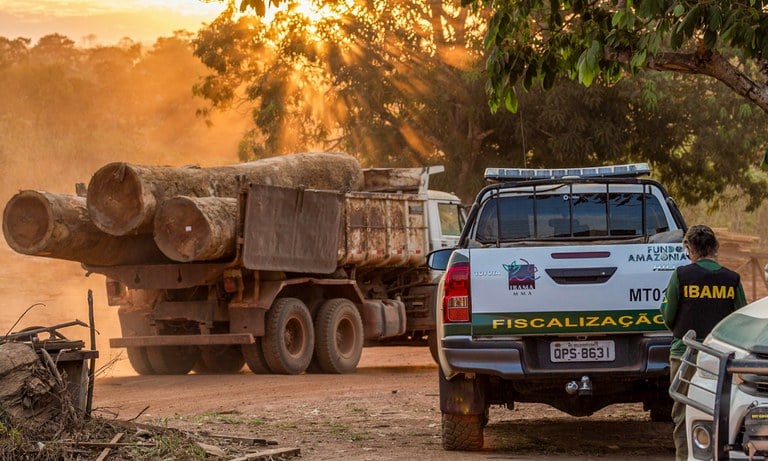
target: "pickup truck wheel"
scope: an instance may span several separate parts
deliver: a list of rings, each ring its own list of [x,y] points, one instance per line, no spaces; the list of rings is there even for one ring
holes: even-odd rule
[[[126,349],[129,362],[134,370],[140,375],[152,375],[156,374],[150,365],[146,350],[144,347],[130,347]]]
[[[315,320],[315,357],[322,372],[341,374],[354,372],[361,357],[363,345],[363,326],[359,311],[352,302],[344,298],[335,298],[327,301],[320,307]]]
[[[273,305],[266,314],[266,325],[265,334],[262,340],[262,346],[266,363],[273,372],[279,374],[300,374],[306,370],[312,358],[314,347],[314,332],[311,315],[307,307],[301,300],[294,298],[279,298]]]
[[[241,346],[242,353],[246,363],[251,371],[256,374],[270,374],[271,371],[265,359],[261,343],[261,337],[255,337],[255,343],[251,344],[246,344]]]
[[[242,352],[238,346],[202,346],[200,349],[200,359],[194,367],[194,370],[199,373],[210,373],[214,374],[219,373],[227,374],[236,373],[240,371],[245,363]]]
[[[427,336],[427,340],[429,351],[435,363],[439,365],[438,344],[438,336],[436,330],[430,330]]]
[[[193,367],[200,357],[198,348],[193,346],[154,346],[146,348],[148,360],[152,370],[157,374],[168,375],[180,375],[187,374]]]
[[[458,415],[442,413],[442,446],[446,450],[478,451],[482,449],[483,445],[483,434],[482,415]]]
[[[672,402],[670,401],[669,403],[665,402],[650,406],[650,417],[651,421],[656,422],[672,422]]]

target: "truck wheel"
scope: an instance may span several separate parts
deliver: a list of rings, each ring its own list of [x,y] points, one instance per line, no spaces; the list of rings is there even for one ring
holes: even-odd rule
[[[435,363],[439,365],[438,344],[438,336],[436,330],[430,330],[428,333],[427,340],[429,351]]]
[[[341,374],[354,372],[361,357],[363,345],[363,324],[358,310],[352,302],[344,298],[335,298],[327,301],[320,307],[315,320],[315,357],[322,372]]]
[[[301,300],[294,298],[279,298],[266,313],[265,335],[262,339],[262,346],[266,363],[273,372],[279,374],[299,374],[305,371],[311,361],[314,347],[314,332],[311,315],[307,307]]]
[[[241,349],[237,346],[202,346],[200,349],[200,359],[194,367],[194,370],[199,373],[226,374],[230,374],[239,372],[245,363]]]
[[[483,428],[481,419],[481,415],[458,415],[442,413],[442,447],[446,450],[479,451],[483,446]]]
[[[146,348],[148,360],[152,370],[159,374],[167,375],[186,374],[191,370],[200,357],[198,347],[182,346],[155,346]]]
[[[650,417],[651,421],[656,422],[672,422],[672,403],[667,403],[665,402],[650,406]]]
[[[241,346],[242,353],[246,363],[251,371],[256,374],[270,374],[271,371],[265,359],[261,343],[261,337],[255,337],[255,343],[251,344],[245,344]]]
[[[147,355],[146,348],[142,347],[126,347],[129,362],[134,370],[140,375],[154,375],[155,373],[151,366]]]

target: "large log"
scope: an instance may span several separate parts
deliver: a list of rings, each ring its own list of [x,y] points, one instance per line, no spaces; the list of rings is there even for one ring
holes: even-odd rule
[[[87,205],[91,218],[97,227],[110,234],[121,235],[151,233],[156,209],[162,201],[177,196],[205,197],[210,196],[236,198],[238,191],[237,176],[242,176],[245,181],[268,185],[333,190],[359,190],[363,185],[363,173],[355,157],[340,153],[301,153],[264,159],[252,162],[228,166],[207,168],[143,166],[124,163],[112,163],[103,167],[92,176],[87,193]]]
[[[219,259],[234,254],[235,250],[237,215],[237,199],[217,197],[194,197],[180,196],[164,201],[155,213],[154,232],[154,239],[159,248],[168,257],[174,260],[183,262]]]
[[[27,190],[17,193],[6,205],[3,215],[3,233],[7,243],[14,250],[23,254],[76,261],[88,264],[105,266],[129,264],[149,264],[169,261],[158,248],[151,236],[146,235],[118,237],[107,234],[96,227],[90,219],[87,211],[85,198],[63,194]]]

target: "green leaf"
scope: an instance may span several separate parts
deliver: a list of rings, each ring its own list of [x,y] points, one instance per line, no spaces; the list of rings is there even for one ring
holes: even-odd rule
[[[685,12],[685,8],[683,4],[678,3],[675,7],[673,11],[673,15],[676,17],[682,17]]]
[[[644,67],[646,63],[647,58],[647,54],[645,50],[643,50],[640,52],[634,53],[631,59],[630,65],[632,69],[636,69]]]
[[[516,94],[513,89],[508,87],[505,91],[506,95],[505,96],[505,107],[508,111],[512,113],[516,113],[518,109],[519,102]]]

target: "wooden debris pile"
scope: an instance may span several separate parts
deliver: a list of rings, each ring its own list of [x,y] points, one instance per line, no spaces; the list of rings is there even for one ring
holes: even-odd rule
[[[124,461],[158,459],[204,459],[235,461],[274,461],[287,460],[301,455],[300,449],[292,447],[280,448],[275,441],[256,438],[193,433],[171,428],[131,422],[93,418],[73,427],[48,437],[38,435],[32,436],[25,433],[14,437],[4,437],[0,433],[0,459],[30,460],[94,460],[98,461],[119,460]]]
[[[229,257],[234,253],[237,204],[236,200],[241,184],[251,183],[277,186],[342,191],[360,191],[365,185],[364,172],[354,157],[340,153],[299,153],[228,166],[204,168],[192,167],[145,166],[125,163],[108,163],[93,174],[84,197],[30,190],[18,192],[6,205],[3,216],[3,233],[9,246],[19,253],[75,261],[96,266],[159,264],[175,261],[214,260]]]

